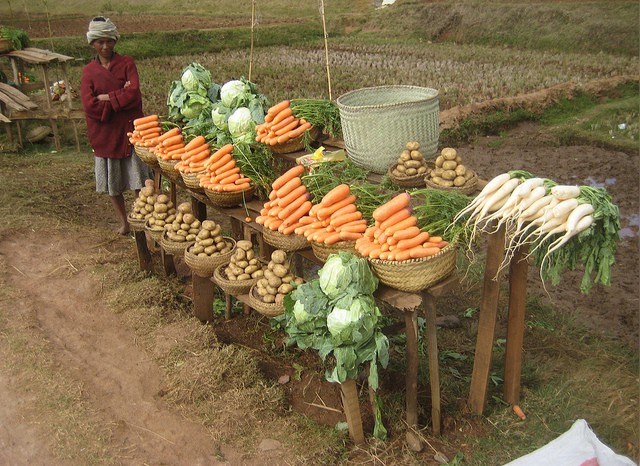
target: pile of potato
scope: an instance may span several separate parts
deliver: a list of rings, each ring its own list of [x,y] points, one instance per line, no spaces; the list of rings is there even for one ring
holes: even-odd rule
[[[155,199],[153,210],[147,220],[149,227],[161,229],[165,227],[165,225],[170,224],[176,219],[176,210],[168,195],[164,194],[159,194]]]
[[[154,210],[154,204],[156,200],[155,192],[153,184],[153,180],[146,180],[145,185],[140,191],[133,205],[132,212],[129,214],[130,218],[140,220],[145,220],[151,216]]]
[[[271,260],[263,271],[264,276],[255,284],[255,289],[259,299],[266,303],[276,303],[281,304],[285,296],[295,288],[291,283],[299,284],[303,283],[303,279],[299,277],[295,277],[290,270],[290,266],[287,260],[286,252],[282,250],[274,250],[271,256]]]
[[[462,165],[462,160],[454,148],[444,148],[436,159],[435,164],[435,168],[429,173],[428,178],[433,183],[443,187],[462,187],[474,176],[473,172]]]
[[[229,253],[233,247],[233,243],[225,241],[219,224],[212,220],[204,220],[199,226],[200,228],[198,233],[194,236],[195,242],[193,246],[189,249],[191,253],[201,257],[209,257]],[[184,215],[182,220],[185,220]]]
[[[191,204],[187,202],[179,204],[175,217],[171,223],[167,222],[164,227],[166,236],[170,241],[179,242],[190,242],[195,240],[200,231],[201,223],[192,212]]]
[[[245,240],[236,241],[236,252],[231,256],[229,264],[223,269],[228,280],[233,281],[238,281],[255,279],[264,277],[263,266],[255,255],[251,241]]]
[[[411,177],[417,175],[426,175],[428,170],[426,162],[423,155],[420,151],[420,143],[413,141],[406,144],[405,148],[400,155],[397,161],[391,170],[391,174],[396,178]]]

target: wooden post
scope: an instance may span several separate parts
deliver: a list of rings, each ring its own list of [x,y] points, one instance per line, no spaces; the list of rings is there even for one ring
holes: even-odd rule
[[[364,433],[362,423],[361,413],[359,405],[357,386],[355,380],[349,379],[340,385],[342,401],[351,439],[357,445],[361,445],[365,443]]]
[[[52,101],[51,94],[49,88],[49,78],[47,65],[41,65],[42,72],[44,84],[44,92],[46,96],[47,108],[51,115],[52,109]],[[52,128],[56,150],[60,150],[61,148],[60,137],[58,129],[57,123],[54,118],[49,118],[49,122]]]
[[[214,285],[209,277],[202,277],[192,272],[193,300],[194,314],[200,321],[205,322],[213,320],[213,311],[212,306],[214,294]]]
[[[166,253],[164,249],[160,247],[162,264],[166,276],[172,275],[176,275],[176,270],[174,261],[172,255]]]
[[[152,267],[152,260],[150,252],[147,246],[147,240],[146,235],[144,231],[135,231],[134,235],[136,243],[136,249],[139,265],[139,269],[142,271],[151,271]]]
[[[520,247],[516,251],[510,263],[509,282],[509,307],[504,376],[504,395],[505,401],[511,404],[520,404],[520,384],[522,364],[522,352],[524,336],[527,280],[528,272],[528,263],[526,256],[528,251],[528,247]]]
[[[504,255],[504,245],[505,229],[502,225],[496,233],[489,235],[488,239],[482,296],[481,300],[475,353],[469,397],[469,407],[473,413],[482,414],[486,403],[487,390],[492,360],[492,355],[500,292],[500,274],[498,270]]]
[[[431,411],[432,417],[432,429],[434,434],[439,435],[441,431],[441,410],[439,374],[439,368],[436,319],[436,306],[435,299],[430,293],[426,293],[424,297],[425,308],[426,331],[426,340],[429,364],[429,371],[431,394],[432,407]]]
[[[403,311],[405,320],[406,336],[406,420],[409,427],[416,427],[418,423],[417,404],[417,392],[419,363],[418,354],[418,331],[417,310]]]
[[[191,198],[192,210],[194,216],[200,221],[206,220],[207,214],[206,204],[205,204],[192,196]]]

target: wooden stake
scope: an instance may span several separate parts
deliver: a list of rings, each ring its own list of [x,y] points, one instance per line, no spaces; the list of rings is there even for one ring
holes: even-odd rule
[[[352,379],[348,379],[340,385],[342,401],[350,435],[353,441],[357,445],[361,445],[365,443],[364,433],[362,423],[361,413],[360,411],[356,381]]]
[[[328,90],[329,100],[332,100],[331,80],[330,73],[329,61],[328,48],[328,36],[326,26],[325,15],[324,0],[320,0],[320,5],[322,22],[323,28],[324,38],[325,54],[326,70],[327,74]]]
[[[248,80],[251,81],[252,79],[253,51],[254,51],[254,37],[255,15],[255,0],[252,0],[251,26],[251,31],[250,54],[250,60],[249,67]]]
[[[48,27],[49,36],[51,51],[55,52],[53,43],[52,38],[52,33],[50,17],[48,5],[48,1],[47,0],[43,0],[43,4],[45,7],[46,14]],[[44,90],[47,90],[46,86]]]

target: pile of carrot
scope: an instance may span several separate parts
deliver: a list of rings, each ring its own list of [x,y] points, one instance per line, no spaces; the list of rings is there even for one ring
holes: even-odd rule
[[[301,176],[305,172],[305,167],[301,165],[296,165],[279,176],[271,185],[272,189],[269,194],[269,198],[264,204],[259,216],[255,218],[256,223],[260,224],[269,229],[287,235],[293,234],[296,228],[302,226],[301,219],[308,214],[313,205],[310,199],[310,194],[302,183]]]
[[[314,205],[306,216],[299,221],[304,224],[296,229],[294,233],[303,235],[311,242],[321,243],[329,245],[342,241],[354,241],[360,239],[367,228],[367,221],[355,205],[356,196],[352,195],[348,184],[340,184],[325,194],[319,203]]]
[[[190,162],[197,165],[202,164],[202,172],[198,177],[201,187],[218,192],[234,192],[243,191],[251,187],[252,179],[242,174],[241,170],[232,154],[234,148],[233,144],[226,144],[210,155],[202,156],[196,156],[196,162]],[[200,157],[206,157],[199,161]]]
[[[181,160],[185,150],[185,143],[180,127],[175,127],[163,133],[156,138],[156,145],[149,150],[155,154],[157,158],[167,161],[170,160]]]
[[[410,205],[410,195],[404,192],[397,195],[384,204],[375,209],[373,213],[374,225],[366,229],[362,238],[358,239],[355,246],[357,252],[364,257],[384,260],[399,261],[429,257],[439,253],[448,243],[440,237],[432,236],[427,232],[421,230],[417,225],[417,219],[412,213]]]
[[[205,170],[204,164],[211,154],[210,146],[202,135],[198,135],[190,141],[181,149],[183,152],[180,160],[175,166],[176,169],[182,173],[199,173]]]
[[[143,117],[134,120],[134,129],[132,132],[128,132],[127,135],[131,144],[143,147],[154,147],[157,143],[157,139],[162,133],[158,115],[154,114]]]
[[[292,113],[289,100],[284,100],[268,109],[264,123],[256,126],[256,141],[269,145],[282,144],[301,135],[306,131],[310,129],[312,125],[304,119],[295,117]]]

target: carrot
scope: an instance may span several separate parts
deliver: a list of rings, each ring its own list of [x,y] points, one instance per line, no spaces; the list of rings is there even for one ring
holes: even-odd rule
[[[294,127],[298,125],[298,119],[292,115],[290,115],[278,123],[271,126],[268,131],[278,134],[277,131],[281,130],[283,128],[287,127],[293,122],[297,123]],[[287,131],[282,131],[285,132]]]
[[[147,129],[156,128],[160,128],[158,121],[154,121],[150,122],[138,125],[134,128],[138,131],[147,130]]]
[[[368,257],[375,259],[380,257],[381,252],[382,252],[379,246],[377,244],[376,247],[375,247],[369,251]]]
[[[300,225],[300,223],[298,222],[284,228],[283,228],[281,232],[286,235],[289,235],[295,232],[295,231]]]
[[[301,184],[296,188],[295,188],[286,195],[278,199],[278,205],[284,207],[288,206],[290,204],[298,198],[307,194],[308,194],[306,185]],[[301,178],[297,178],[298,180]]]
[[[158,120],[158,116],[157,114],[154,114],[138,118],[133,121],[134,126],[136,126],[153,121],[157,121]]]
[[[360,211],[356,211],[356,212],[345,214],[339,217],[334,218],[330,220],[330,224],[335,227],[336,227],[354,220],[358,220],[362,218],[362,214]]]
[[[161,149],[166,150],[164,151],[170,152],[177,149],[181,149],[185,147],[184,143],[179,143],[168,147],[162,147],[161,145]]]
[[[386,230],[390,226],[395,224],[403,220],[411,215],[412,213],[411,209],[407,208],[403,208],[398,211],[392,215],[383,222],[381,222],[380,227],[382,230]]]
[[[180,127],[175,127],[165,132],[159,136],[159,141],[163,141],[168,138],[182,133]]]
[[[227,172],[227,171],[237,167],[237,163],[236,163],[235,159],[232,158],[231,160],[226,163],[215,170],[214,172],[216,175]]]
[[[442,250],[437,247],[424,247],[421,245],[410,249],[409,252],[411,258],[420,258],[429,257],[438,253]]]
[[[214,161],[213,161],[217,154],[215,153],[208,159],[214,162],[208,163],[207,168],[212,172],[214,172],[231,161],[233,159],[231,154],[225,154],[221,156],[221,157]]]
[[[398,194],[390,200],[385,203],[374,210],[372,215],[374,219],[382,222],[401,209],[407,207],[411,199],[410,196],[407,192],[403,192]]]
[[[296,195],[290,202],[282,204],[282,210],[278,214],[278,218],[284,219],[292,213],[305,202],[309,199],[310,195],[306,191],[306,187],[302,195]],[[290,194],[294,194],[296,190],[295,190]]]
[[[162,146],[166,147],[184,142],[182,134],[178,134],[165,139],[162,142]]]
[[[362,219],[363,223],[355,223],[360,221],[349,222],[345,224],[341,225],[336,229],[341,232],[350,233],[358,233],[359,235],[363,235],[367,227],[366,220]]]
[[[399,230],[393,233],[392,237],[398,240],[403,240],[412,238],[418,235],[422,231],[416,226],[412,226],[405,229]]]
[[[281,199],[288,195],[291,192],[302,185],[301,177],[294,177],[288,181],[281,187],[277,191],[277,197]],[[279,204],[282,205],[282,203]]]
[[[336,203],[346,198],[350,193],[350,186],[346,182],[335,187],[325,194],[321,200],[320,204],[326,207]]]
[[[346,241],[353,241],[361,237],[362,237],[362,233],[346,231],[343,230],[339,232],[339,233],[341,240]]]
[[[240,184],[249,183],[249,184],[253,181],[250,177],[242,176],[237,180],[236,179],[235,184]]]
[[[251,183],[243,183],[239,184],[231,183],[233,184],[228,184],[222,185],[222,191],[227,192],[237,192],[244,191],[250,188],[251,187]]]
[[[301,135],[306,131],[312,127],[311,123],[307,122],[303,124],[302,124],[289,132],[282,135],[279,137],[287,136],[291,139],[292,139]]]
[[[281,121],[287,117],[292,115],[292,111],[290,107],[287,106],[279,112],[273,117],[272,124],[276,125]]]
[[[231,173],[231,174],[225,177],[218,180],[217,182],[220,184],[224,185],[233,183],[240,178],[240,174],[238,173]],[[238,166],[238,170],[239,172],[239,168]]]
[[[443,241],[442,237],[438,236],[433,236],[428,239],[429,242],[435,243],[439,243]]]
[[[345,214],[352,213],[357,211],[357,208],[355,204],[351,203],[337,210],[332,214],[331,214],[330,218],[333,218],[338,217]]]
[[[185,147],[188,151],[193,149],[202,145],[206,142],[206,141],[203,135],[198,135],[187,143]]]
[[[269,217],[262,215],[260,215],[255,218],[255,222],[258,224],[263,225],[266,220]]]
[[[288,100],[284,100],[274,105],[267,110],[267,114],[270,114],[275,116],[277,114],[281,111],[290,106],[290,101]]]
[[[391,252],[389,256],[389,260],[402,261],[411,259],[410,250],[406,249],[407,250],[395,250]]]
[[[208,145],[204,145],[199,147],[200,148],[185,152],[183,156],[183,160],[191,162],[202,161],[210,155],[211,153],[210,149]]]
[[[225,171],[222,171],[214,176],[211,181],[218,183],[223,184],[226,184],[221,182],[223,181],[221,180],[227,180],[230,176],[235,175],[236,175],[232,182],[240,178],[240,167],[236,166],[232,168]]]
[[[383,231],[388,235],[386,236],[391,236],[397,231],[408,228],[417,224],[417,218],[414,216],[410,216],[403,220],[402,220],[394,225],[390,226]]]
[[[311,241],[313,241],[319,243],[324,243],[324,240],[328,237],[334,234],[334,233],[327,231],[323,229],[306,238]]]
[[[345,198],[331,205],[328,205],[323,207],[322,204],[317,204],[315,205],[320,206],[317,211],[317,215],[319,219],[326,218],[330,218],[333,213],[342,208],[350,204],[354,204],[356,197],[355,195],[350,195]]]
[[[268,225],[265,224],[270,230],[275,231],[277,230],[280,225],[283,221],[283,220],[276,218],[271,221],[270,221]]]
[[[219,148],[214,154],[217,156],[221,156],[227,154],[231,154],[234,148],[233,144],[229,143]]]
[[[302,165],[296,165],[289,169],[277,178],[272,184],[272,188],[276,191],[290,180],[295,177],[300,177],[304,172],[306,168]]]
[[[424,242],[427,241],[429,237],[429,233],[425,231],[420,233],[414,237],[409,239],[399,240],[397,244],[397,248],[403,250],[408,250],[415,246],[420,245]]]
[[[290,225],[298,222],[300,218],[308,212],[312,205],[311,201],[307,200],[283,220],[286,225]]]
[[[516,414],[521,420],[525,420],[526,418],[526,416],[523,411],[520,407],[519,405],[513,405],[513,410]]]
[[[342,240],[340,233],[333,233],[324,238],[323,243],[329,245],[334,244]]]
[[[279,136],[284,135],[284,134],[289,132],[294,129],[299,125],[299,121],[296,119],[294,119],[285,126],[281,127],[282,128],[276,129],[274,127],[275,134]]]

